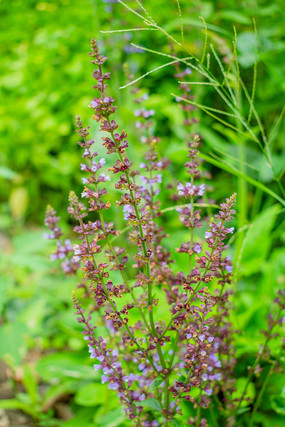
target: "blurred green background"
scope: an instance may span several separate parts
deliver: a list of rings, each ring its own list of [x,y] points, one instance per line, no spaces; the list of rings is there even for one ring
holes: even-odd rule
[[[49,256],[54,244],[43,239],[43,223],[46,204],[51,204],[63,219],[62,225],[68,220],[66,211],[69,190],[81,191],[80,153],[74,128],[74,115],[79,114],[99,138],[96,127],[90,120],[89,102],[95,96],[88,55],[90,38],[95,37],[109,59],[106,66],[112,74],[109,90],[119,108],[116,119],[129,134],[130,158],[135,153],[136,165],[142,160],[145,147],[141,144],[135,124],[132,87],[120,90],[128,81],[126,69],[136,78],[169,61],[161,56],[136,50],[130,42],[169,54],[170,50],[167,40],[160,32],[148,31],[104,34],[99,32],[140,27],[144,24],[120,4],[101,0],[63,1],[1,0],[0,5],[1,16],[0,135],[0,289],[0,356],[10,365],[9,380],[14,398],[0,406],[22,410],[30,415],[29,425],[110,426],[123,425],[123,418],[116,399],[99,381],[98,375],[94,371],[72,311],[71,292],[76,286],[76,280],[63,278],[59,266],[50,263]],[[265,191],[264,186],[285,200],[280,188],[284,181],[285,129],[282,114],[285,88],[284,75],[285,70],[284,5],[282,0],[267,1],[191,1],[181,1],[182,17],[186,47],[200,58],[204,43],[204,26],[200,16],[206,20],[208,28],[208,51],[211,42],[226,65],[233,47],[234,25],[237,31],[237,51],[241,75],[251,95],[255,66],[257,77],[254,103],[267,134],[271,136],[270,147],[274,173],[258,146],[198,109],[195,114],[200,121],[195,127],[204,139],[202,152],[210,162],[205,167],[213,176],[213,198],[220,202],[234,192],[238,192],[237,228],[231,252],[236,262],[233,320],[241,331],[237,340],[240,379],[246,376],[246,366],[252,362],[262,340],[259,330],[266,325],[266,317],[278,289],[285,287],[285,233],[284,204]],[[185,144],[186,131],[183,126],[183,115],[171,93],[179,93],[174,67],[165,67],[141,80],[137,85],[151,95],[145,105],[156,110],[154,131],[162,140],[159,146],[160,153],[171,158],[170,175],[184,180]],[[285,400],[281,393],[285,378],[275,376],[270,383],[271,398],[264,403],[260,419],[261,426],[279,426],[284,424]],[[148,0],[143,3],[161,27],[179,38],[179,17],[175,0]],[[196,103],[218,109],[225,109],[212,87],[196,85],[192,90]],[[165,220],[170,233],[178,227],[176,215],[168,215]],[[167,244],[172,251],[184,235],[182,228]],[[212,55],[211,70],[222,81],[221,70]],[[162,196],[163,208],[171,205],[166,189]],[[241,100],[243,114],[248,115],[248,102]],[[255,35],[252,17],[256,19],[257,39]],[[137,8],[136,2],[127,2],[133,7]],[[257,132],[256,122],[251,127]],[[255,387],[260,387],[262,377]]]

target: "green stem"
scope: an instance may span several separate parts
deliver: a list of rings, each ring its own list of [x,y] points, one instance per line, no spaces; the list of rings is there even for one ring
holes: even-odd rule
[[[248,377],[245,387],[238,405],[236,411],[236,416],[238,413],[238,411],[246,394],[247,389],[254,375],[254,371],[263,355],[270,340],[272,331],[277,321],[272,321],[272,325],[268,331],[268,335],[265,341],[264,345],[260,351],[251,369],[251,373]],[[282,310],[282,308],[280,308],[277,314],[276,319],[277,320],[279,317]]]
[[[266,388],[270,377],[272,373],[272,366],[269,370],[265,379],[263,382],[263,384],[257,399],[254,405],[254,407],[251,414],[249,422],[248,427],[251,427],[254,420],[254,417],[255,413],[259,407],[263,394]]]
[[[248,427],[251,427],[254,420],[254,416],[256,412],[260,405],[262,397],[266,388],[271,375],[272,375],[274,370],[276,366],[279,362],[282,354],[282,348],[281,346],[278,357],[270,368],[263,382],[262,387],[254,405],[249,422],[249,423]]]

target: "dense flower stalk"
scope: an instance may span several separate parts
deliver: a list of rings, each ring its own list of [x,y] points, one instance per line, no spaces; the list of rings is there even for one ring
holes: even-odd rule
[[[183,272],[175,264],[175,251],[167,249],[168,236],[163,228],[161,218],[164,212],[160,199],[160,188],[165,178],[164,173],[170,162],[159,154],[160,135],[154,135],[155,110],[144,107],[148,94],[137,97],[135,113],[136,127],[141,142],[147,148],[143,162],[134,166],[128,156],[128,136],[124,130],[120,130],[114,115],[116,111],[115,100],[106,93],[110,74],[102,69],[107,59],[101,54],[95,41],[91,39],[91,62],[95,68],[93,74],[96,93],[89,106],[102,134],[101,141],[107,156],[100,158],[96,150],[100,142],[90,138],[89,126],[84,126],[80,117],[76,116],[77,133],[80,137],[79,144],[83,150],[81,167],[84,186],[81,197],[70,191],[68,213],[77,222],[73,229],[79,240],[72,247],[69,241],[61,242],[62,233],[54,209],[48,208],[45,222],[51,231],[49,238],[56,239],[58,248],[53,258],[66,258],[65,272],[77,272],[80,264],[87,309],[91,312],[86,316],[78,299],[74,295],[74,306],[78,321],[83,327],[91,358],[97,360],[93,367],[101,373],[101,381],[117,392],[127,417],[138,426],[153,426],[166,425],[182,413],[182,401],[188,402],[196,415],[188,419],[188,425],[207,426],[204,411],[213,403],[213,396],[218,396],[228,426],[233,424],[230,414],[237,409],[246,394],[235,400],[230,397],[235,390],[233,371],[236,362],[233,341],[234,332],[229,317],[232,274],[233,270],[230,256],[225,254],[228,238],[235,230],[227,225],[233,218],[236,199],[235,193],[218,206],[217,212],[211,219],[204,207],[217,208],[207,197],[208,188],[205,184],[199,154],[203,139],[199,134],[188,131],[186,146],[188,150],[185,172],[188,181],[178,180],[172,199],[175,204],[166,210],[174,211],[189,237],[176,248],[176,256],[187,260]],[[106,337],[99,336],[90,314],[96,309],[105,325]],[[185,125],[189,128],[198,121],[189,115],[192,110],[189,104],[181,105],[186,114]],[[116,195],[116,216],[109,195],[112,186]],[[124,230],[117,230],[117,215],[127,225]],[[180,84],[186,100],[191,95],[188,86]],[[189,73],[187,69],[183,72],[177,70],[177,78],[182,78]],[[156,406],[156,411],[148,411],[150,399]],[[261,355],[266,353],[267,341]]]

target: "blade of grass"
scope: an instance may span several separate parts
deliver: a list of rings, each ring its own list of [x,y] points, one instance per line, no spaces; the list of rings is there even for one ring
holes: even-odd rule
[[[201,61],[201,64],[203,64],[206,54],[207,46],[208,34],[207,30],[207,26],[205,20],[202,16],[199,16],[199,17],[202,21],[204,25],[205,33],[205,38],[203,50]]]
[[[125,32],[142,31],[159,31],[155,28],[130,28],[132,29],[128,29],[110,30],[101,30],[100,33],[104,34],[121,33]]]
[[[278,128],[284,114],[285,110],[285,104],[275,124],[270,132],[268,140],[268,144],[270,144],[271,143],[276,131]]]
[[[147,72],[143,75],[132,81],[125,85],[120,87],[120,89],[123,89],[134,84],[145,77],[150,74],[167,66],[172,65],[177,62],[179,62],[179,61],[175,60],[157,67],[156,68],[151,70]]]
[[[198,107],[205,110],[213,111],[217,113],[235,118],[237,118],[239,117],[232,114],[222,110],[217,109],[200,104],[197,103],[193,101],[185,99],[185,98],[179,96],[172,93],[171,95],[172,95],[181,100],[183,100],[190,104]],[[188,82],[191,83],[192,85],[192,82]]]
[[[245,174],[244,174],[235,168],[226,164],[223,161],[215,159],[208,155],[203,153],[200,153],[200,155],[203,159],[212,164],[228,172],[233,175],[242,177],[248,182],[255,187],[258,188],[280,202],[284,207],[285,205],[285,200],[283,199],[276,193],[258,181],[251,177]]]
[[[220,68],[224,78],[224,80],[228,89],[230,96],[233,101],[234,105],[237,105],[237,101],[229,84],[228,78],[223,66],[212,44],[211,43],[210,47],[215,58]]]
[[[252,106],[254,102],[255,95],[256,89],[257,71],[257,60],[258,44],[257,31],[255,18],[253,16],[253,24],[255,36],[255,57],[253,75],[253,82],[251,99],[251,103],[249,112],[248,121],[249,122],[251,121],[252,111]]]
[[[180,27],[181,39],[181,43],[184,44],[184,33],[182,20],[182,16],[180,4],[179,0],[176,0],[176,2],[178,10],[179,19]]]
[[[256,142],[256,139],[251,136],[253,135],[250,135],[242,131],[236,127],[225,121],[220,118],[214,114],[211,113],[209,107],[199,106],[199,104],[197,104],[190,100],[187,100],[176,95],[172,93],[170,94],[173,96],[174,96],[179,99],[179,98],[187,103],[189,103],[193,105],[197,105],[200,109],[212,117],[216,120],[220,122],[226,126],[231,128],[237,132],[251,139]],[[219,110],[219,113],[224,114],[228,116],[235,117],[235,116],[230,113],[222,112],[222,110]]]

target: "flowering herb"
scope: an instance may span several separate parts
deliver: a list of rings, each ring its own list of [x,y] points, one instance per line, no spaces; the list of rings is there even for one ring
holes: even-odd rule
[[[207,199],[208,188],[203,180],[199,155],[202,139],[200,135],[189,133],[187,161],[184,166],[189,178],[186,182],[177,182],[173,199],[175,204],[164,212],[173,210],[190,237],[176,248],[177,255],[187,259],[184,271],[178,271],[164,243],[167,237],[160,221],[164,211],[160,201],[160,187],[164,179],[164,171],[169,165],[169,160],[159,156],[157,149],[160,139],[153,134],[152,120],[155,112],[141,105],[147,98],[147,93],[135,100],[138,107],[135,111],[136,125],[141,141],[147,148],[144,160],[136,170],[128,156],[128,141],[126,131],[120,130],[115,118],[115,100],[108,95],[107,83],[111,75],[103,69],[107,58],[101,54],[95,41],[91,39],[91,63],[95,66],[94,74],[96,95],[89,105],[103,135],[101,141],[90,139],[89,127],[85,127],[80,117],[76,115],[76,125],[83,153],[81,166],[84,186],[81,197],[70,191],[68,212],[75,221],[74,231],[79,239],[72,249],[69,241],[63,242],[55,211],[48,207],[45,223],[52,232],[48,237],[57,240],[57,250],[53,257],[64,259],[63,269],[68,273],[75,272],[81,267],[85,301],[83,310],[79,297],[74,295],[74,306],[78,322],[83,325],[83,333],[96,371],[100,372],[102,384],[117,393],[128,419],[138,426],[170,425],[171,420],[180,422],[186,403],[192,414],[187,421],[188,426],[208,426],[207,409],[218,400],[220,412],[227,426],[236,424],[232,414],[237,413],[246,396],[246,389],[240,398],[232,398],[235,387],[233,371],[236,363],[233,338],[234,331],[229,319],[229,300],[233,269],[230,256],[226,254],[228,237],[235,231],[230,223],[235,213],[236,193],[222,202],[213,218],[209,220],[207,208],[217,206]],[[109,221],[112,212],[106,185],[111,180],[117,200],[116,215],[124,218],[126,226],[122,232],[116,228],[117,220]],[[280,320],[280,314],[284,307],[284,294],[277,301],[281,308],[276,319],[271,319],[265,345],[249,375],[255,375],[261,358],[266,354],[268,341],[272,336],[272,329]],[[106,336],[100,336],[90,313],[98,311],[106,328]],[[186,114],[185,125],[190,127],[197,120],[188,116],[192,111],[190,104],[181,104]],[[107,156],[101,159],[95,149],[102,143]],[[190,72],[187,68],[183,73],[177,69],[177,77],[182,78]],[[191,96],[187,85],[187,93],[180,98]],[[127,245],[120,245],[123,239]]]

